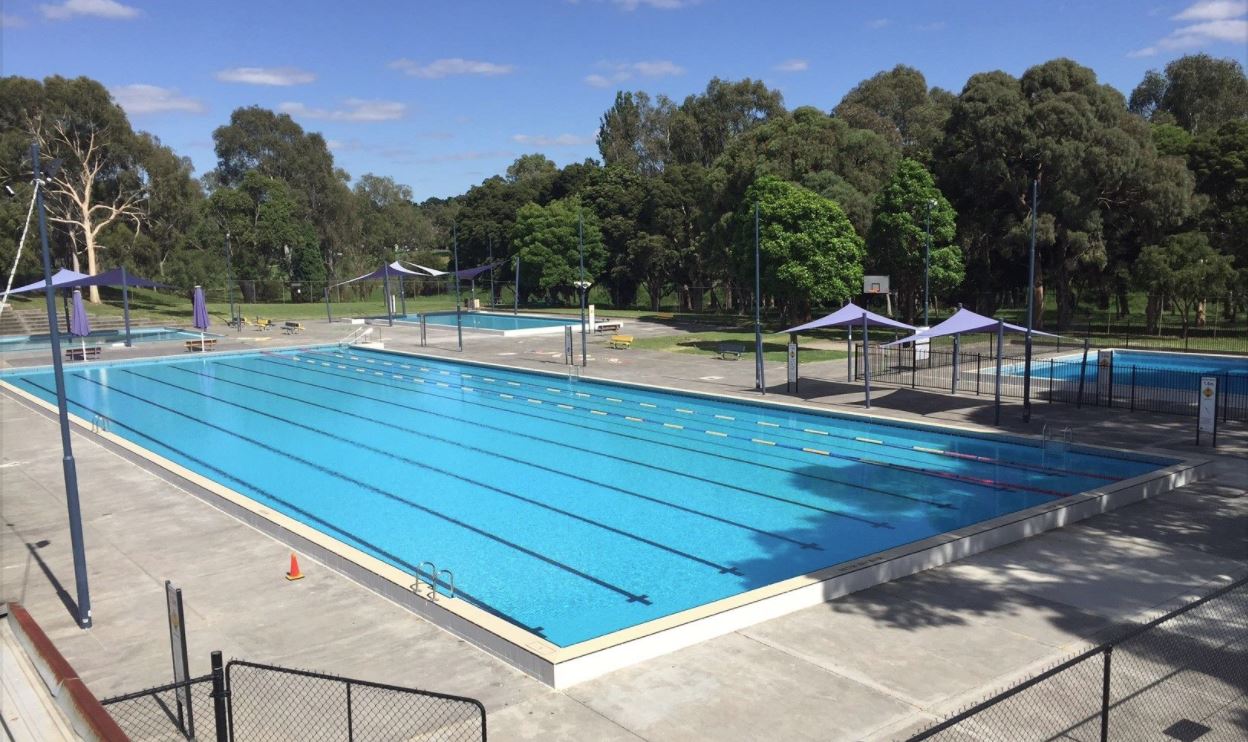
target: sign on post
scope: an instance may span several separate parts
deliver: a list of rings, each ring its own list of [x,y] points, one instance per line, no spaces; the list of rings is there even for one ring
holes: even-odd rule
[[[1210,435],[1212,440],[1212,445],[1216,447],[1217,423],[1218,377],[1208,376],[1202,376],[1200,380],[1198,404],[1198,422],[1196,442],[1199,446],[1201,433],[1206,433]]]
[[[165,586],[174,680],[177,683],[184,683],[190,679],[183,606],[181,590],[166,579]],[[181,685],[176,692],[178,722],[189,738],[194,738],[193,717],[189,686]]]
[[[787,348],[787,382],[786,391],[792,393],[797,391],[799,367],[798,364],[798,344],[795,342],[789,342]]]
[[[565,365],[574,365],[574,352],[573,333],[572,326],[565,326],[564,344]]]

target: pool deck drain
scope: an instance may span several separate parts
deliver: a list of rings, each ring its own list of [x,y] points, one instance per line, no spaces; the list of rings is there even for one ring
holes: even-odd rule
[[[97,624],[89,633],[75,628],[58,595],[59,584],[72,589],[55,423],[6,397],[0,405],[0,453],[17,466],[0,469],[4,595],[25,601],[97,693],[110,694],[168,680],[168,646],[155,638],[164,632],[162,580],[170,577],[186,592],[193,672],[206,671],[208,650],[480,697],[489,709],[491,739],[889,739],[1036,666],[1052,661],[1098,633],[1248,570],[1248,436],[1238,425],[1223,429],[1212,479],[1147,502],[732,633],[562,691],[553,691],[315,563],[302,583],[284,583],[287,548],[92,442],[90,435],[75,433]],[[1190,419],[1055,406],[1038,408],[1036,422],[1075,426],[1081,440],[1110,440],[1121,447],[1165,447],[1179,456],[1210,453],[1190,447]],[[628,363],[589,370],[676,386],[730,364],[671,353],[619,353]],[[980,422],[992,411],[976,401],[890,390],[877,399],[877,411],[899,406],[927,409],[929,419]],[[470,344],[467,356],[488,359],[515,341]],[[748,392],[752,367],[709,389]],[[832,400],[852,401],[858,391],[842,384]],[[1016,408],[1006,408],[1007,424],[1020,431]]]

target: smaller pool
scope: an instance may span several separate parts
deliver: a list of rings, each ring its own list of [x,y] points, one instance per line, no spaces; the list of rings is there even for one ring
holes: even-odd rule
[[[549,315],[518,315],[483,312],[463,312],[460,316],[463,327],[467,329],[499,333],[506,335],[560,332],[567,326],[579,327],[581,319]],[[431,325],[456,327],[456,313],[451,312],[424,314],[427,324]],[[411,322],[419,322],[420,314],[410,314],[396,319]]]
[[[165,327],[146,327],[131,329],[131,340],[135,343],[179,340],[198,339],[201,334]],[[50,346],[50,335],[45,334],[22,336],[0,336],[0,352],[13,352],[45,349]],[[86,344],[103,345],[125,344],[125,332],[118,330],[103,330],[94,332],[85,338]],[[62,344],[79,343],[84,341],[62,332],[61,339]]]

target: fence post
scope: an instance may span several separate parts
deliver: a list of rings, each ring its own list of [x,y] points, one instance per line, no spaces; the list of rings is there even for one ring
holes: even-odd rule
[[[1050,363],[1049,384],[1048,401],[1051,405],[1053,401],[1054,391],[1053,392],[1054,384],[1054,376],[1055,366],[1054,359],[1050,358]]]
[[[976,356],[977,361],[976,364],[976,396],[980,395],[981,380],[982,376],[981,371],[982,353],[977,353]]]
[[[217,742],[229,742],[231,736],[229,727],[230,723],[227,710],[230,695],[222,665],[222,655],[220,651],[211,652],[212,695],[213,699]]]
[[[1135,412],[1136,375],[1136,365],[1131,365],[1131,381],[1130,404],[1130,411]]]
[[[351,691],[352,685],[350,681],[346,681],[347,718],[348,736],[348,742],[353,742],[354,738],[353,721],[352,693]]]
[[[1110,351],[1108,371],[1109,375],[1107,402],[1107,407],[1112,409],[1114,400],[1114,383],[1115,379],[1114,366],[1114,359],[1113,352]],[[1098,358],[1098,368],[1099,366],[1099,356]]]
[[[1113,645],[1106,648],[1104,656],[1103,673],[1102,703],[1101,708],[1101,731],[1100,736],[1101,742],[1107,742],[1108,738],[1110,695],[1111,662],[1112,658]]]
[[[913,390],[916,386],[917,374],[917,341],[912,344],[912,382],[911,384]],[[930,344],[929,346],[929,359],[930,357]]]

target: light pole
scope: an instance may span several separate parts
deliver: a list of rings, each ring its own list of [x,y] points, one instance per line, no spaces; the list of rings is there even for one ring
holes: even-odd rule
[[[1038,194],[1039,174],[1032,182],[1032,206],[1028,270],[1028,290],[1025,344],[1023,422],[1030,422],[1031,414],[1030,390],[1031,386],[1032,343],[1035,284],[1035,254],[1038,208]]]
[[[763,347],[761,327],[761,280],[759,234],[759,206],[756,201],[754,214],[755,260],[755,345],[756,367],[756,384],[760,393],[765,395],[765,385],[763,355]]]
[[[493,237],[490,233],[488,243],[488,258],[490,267],[490,279],[491,301],[490,303],[491,309],[494,309],[496,304],[495,281],[495,274],[496,270],[494,265],[493,256]]]
[[[456,323],[457,333],[458,349],[461,353],[463,348],[462,321],[459,268],[457,238],[457,223],[453,225],[453,249],[454,271],[453,279],[455,291],[456,311]]]
[[[227,283],[227,299],[229,304],[232,323],[235,325],[237,331],[241,333],[241,318],[236,315],[232,287],[232,253],[230,240],[231,236],[228,229],[225,234],[225,248]]]
[[[42,179],[39,147],[36,141],[31,146],[36,203],[44,273],[46,301],[63,457],[63,468],[77,598],[78,624],[83,629],[92,627],[91,608],[75,459],[72,450],[65,385],[60,346],[60,333],[57,320],[50,256],[47,234],[45,208],[42,195]]]
[[[929,312],[930,264],[931,232],[931,211],[936,203],[934,199],[928,199],[926,203],[926,211],[925,230],[926,234],[924,256],[924,290],[923,297],[924,301],[923,314],[923,327],[930,327],[928,312]]]
[[[586,306],[588,284],[585,280],[583,236],[583,213],[578,209],[578,244],[579,266],[579,279],[577,283],[580,302],[581,322],[582,368],[587,366]]]

